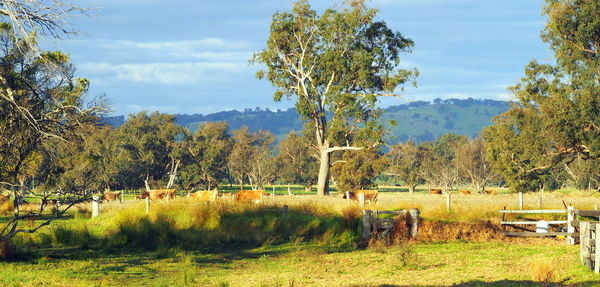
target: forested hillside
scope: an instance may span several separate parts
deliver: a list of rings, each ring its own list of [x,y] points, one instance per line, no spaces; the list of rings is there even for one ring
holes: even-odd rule
[[[491,124],[491,118],[509,109],[509,102],[492,100],[460,99],[449,99],[445,100],[437,99],[433,102],[419,101],[406,104],[391,106],[384,109],[381,119],[391,132],[390,137],[392,142],[404,141],[410,138],[418,142],[432,140],[444,134],[449,132],[472,137],[478,134],[482,128]],[[176,123],[193,131],[197,129],[199,123],[205,122],[222,121],[227,121],[231,130],[238,129],[244,125],[248,126],[250,131],[269,130],[279,138],[293,130],[299,131],[303,125],[294,109],[272,111],[268,109],[255,108],[242,111],[224,111],[206,115],[198,114],[176,114]],[[121,126],[125,120],[123,116],[105,118],[105,122],[114,126]]]

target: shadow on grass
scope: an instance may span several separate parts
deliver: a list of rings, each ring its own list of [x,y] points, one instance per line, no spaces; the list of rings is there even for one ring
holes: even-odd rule
[[[477,280],[456,284],[451,285],[449,286],[456,287],[554,287],[587,286],[600,286],[600,281],[595,281],[581,282],[572,284],[556,283],[549,283],[532,281],[524,280],[519,281],[517,280],[504,280],[489,282]],[[410,285],[391,285],[383,284],[378,287],[406,287]],[[438,285],[429,287],[439,287]]]

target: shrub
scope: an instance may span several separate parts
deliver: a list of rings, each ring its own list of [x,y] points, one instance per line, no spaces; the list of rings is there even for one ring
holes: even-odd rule
[[[11,241],[6,240],[0,242],[0,260],[6,260],[11,258],[15,251],[15,247],[12,243]]]

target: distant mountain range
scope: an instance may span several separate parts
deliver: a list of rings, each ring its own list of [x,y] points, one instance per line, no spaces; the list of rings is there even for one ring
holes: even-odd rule
[[[509,109],[510,103],[506,101],[500,101],[485,99],[470,99],[437,99],[432,102],[418,101],[400,105],[390,106],[384,109],[381,118],[382,122],[391,132],[391,142],[405,141],[412,138],[415,142],[430,141],[448,132],[474,137],[485,127],[490,125],[493,117],[502,113]],[[224,111],[206,115],[198,114],[175,114],[177,123],[193,131],[203,122],[222,121],[227,121],[232,131],[246,125],[252,131],[261,130],[269,130],[279,138],[283,137],[292,130],[298,131],[302,129],[303,124],[294,108],[273,111],[269,109],[254,108],[241,111]],[[115,127],[122,125],[125,121],[125,116],[104,117],[104,122]],[[392,126],[391,121],[397,122]]]

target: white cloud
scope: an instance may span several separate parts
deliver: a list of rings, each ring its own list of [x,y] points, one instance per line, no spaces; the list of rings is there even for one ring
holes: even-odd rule
[[[193,62],[171,63],[137,63],[117,64],[88,62],[80,64],[80,70],[95,77],[102,77],[134,82],[139,83],[158,83],[168,85],[194,84],[199,82],[218,81],[223,75],[236,73],[247,68],[247,66],[238,63],[224,62],[217,63],[211,62]]]

